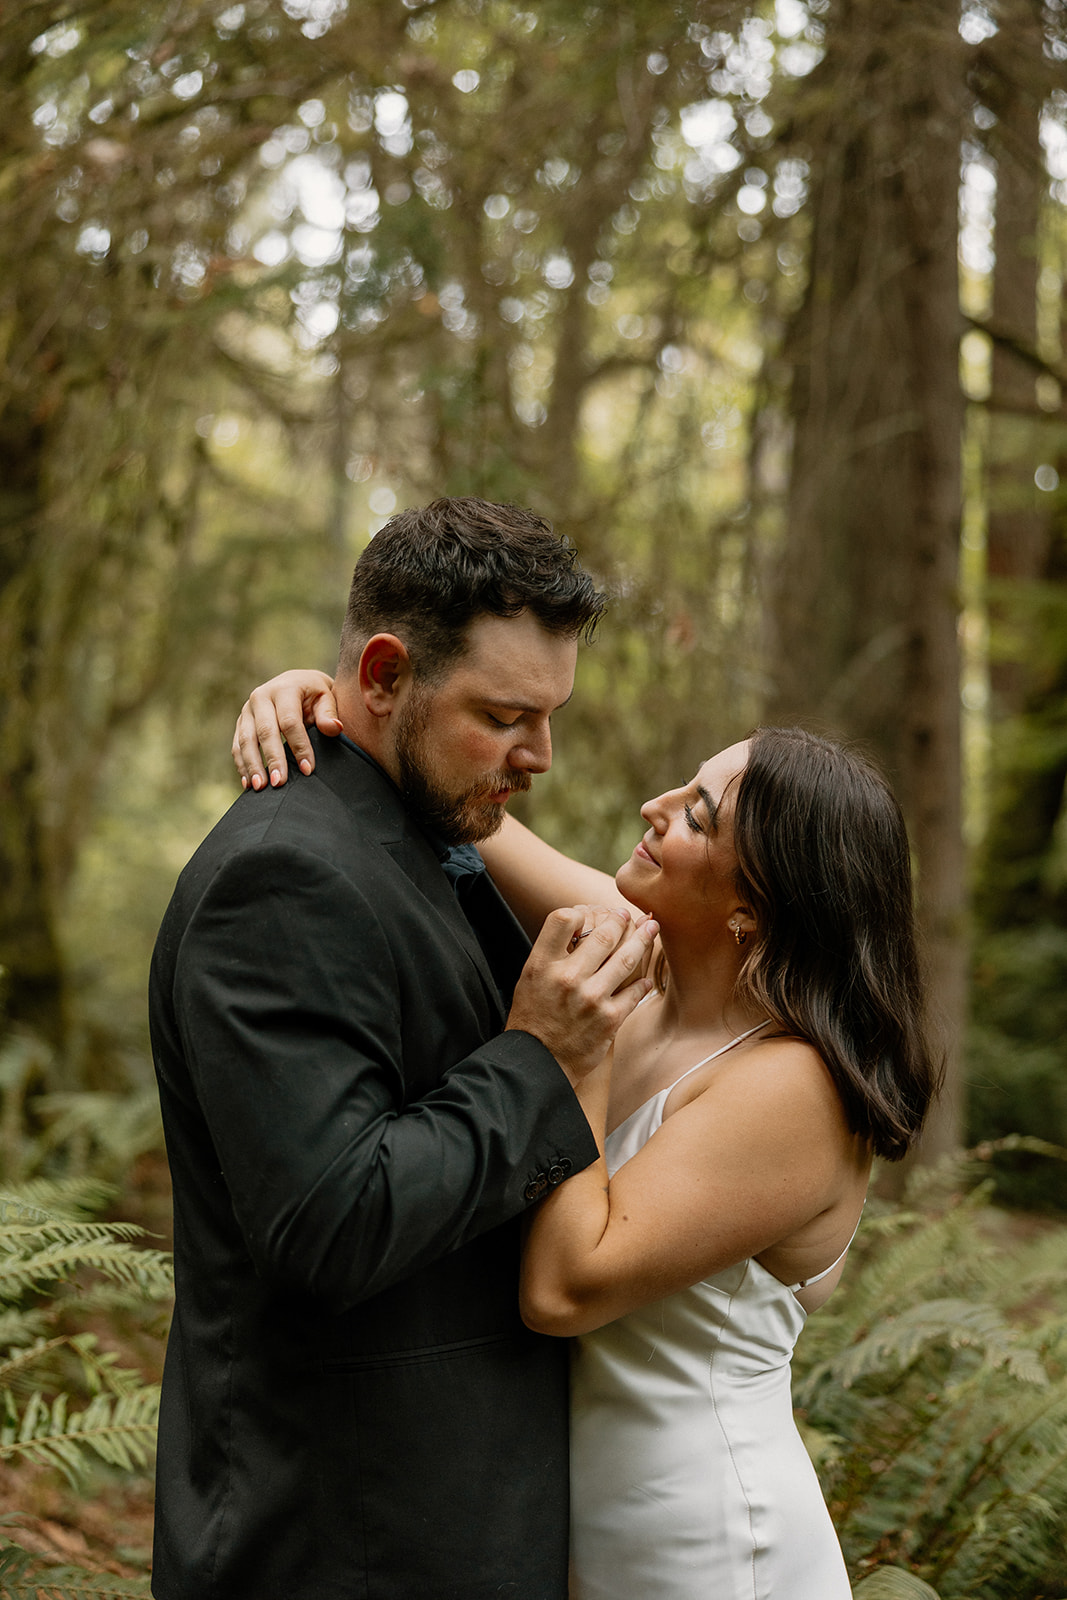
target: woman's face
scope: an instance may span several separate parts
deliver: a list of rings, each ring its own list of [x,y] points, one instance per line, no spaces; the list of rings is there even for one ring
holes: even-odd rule
[[[748,741],[733,745],[704,763],[690,783],[647,802],[640,811],[649,827],[632,854],[615,875],[618,887],[628,900],[657,919],[665,931],[692,931],[702,934],[729,933],[729,922],[741,912],[736,889],[737,860],[733,837],[733,817],[737,786],[748,759]]]

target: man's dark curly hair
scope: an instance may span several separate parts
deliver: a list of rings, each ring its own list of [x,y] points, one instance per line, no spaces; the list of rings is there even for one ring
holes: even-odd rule
[[[338,673],[354,672],[366,641],[377,632],[395,633],[407,645],[415,674],[426,682],[436,679],[466,652],[468,625],[479,615],[511,617],[528,610],[552,634],[591,637],[606,600],[579,565],[575,549],[543,519],[523,508],[468,497],[438,499],[428,506],[399,512],[373,537],[356,565],[341,637]]]

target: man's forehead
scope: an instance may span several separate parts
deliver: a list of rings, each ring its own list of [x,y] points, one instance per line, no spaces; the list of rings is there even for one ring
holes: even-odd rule
[[[577,660],[577,636],[548,631],[530,612],[523,612],[514,617],[481,616],[474,619],[467,630],[465,650],[456,663],[456,671],[500,670],[513,664],[520,670],[565,668]]]

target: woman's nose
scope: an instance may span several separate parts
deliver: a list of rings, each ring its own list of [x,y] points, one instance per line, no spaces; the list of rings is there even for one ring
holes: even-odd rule
[[[640,814],[644,820],[655,828],[664,824],[668,816],[670,796],[672,792],[667,792],[645,802],[640,809]]]

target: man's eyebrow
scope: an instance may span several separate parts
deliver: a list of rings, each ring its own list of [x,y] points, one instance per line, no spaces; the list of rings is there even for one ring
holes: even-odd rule
[[[519,697],[495,698],[491,696],[481,696],[481,703],[488,708],[516,710],[522,712],[540,713],[544,708],[539,704],[526,701]],[[552,710],[562,709],[568,704],[573,695],[573,688],[571,693]]]

